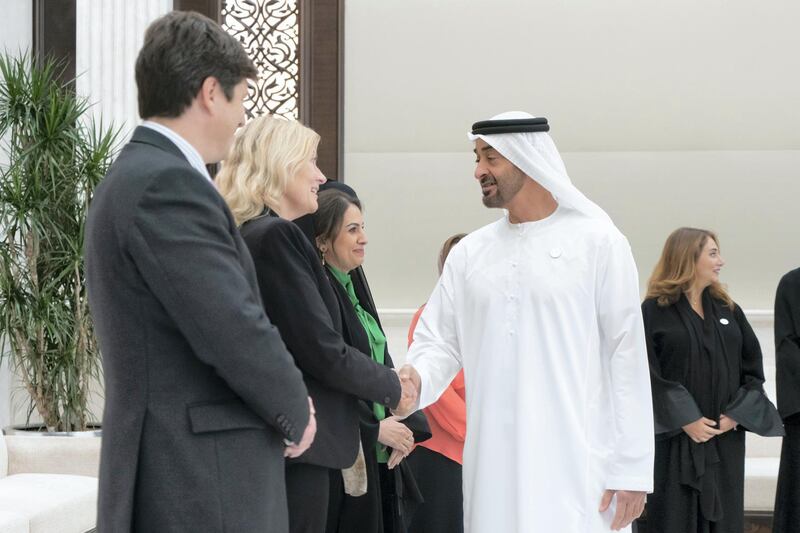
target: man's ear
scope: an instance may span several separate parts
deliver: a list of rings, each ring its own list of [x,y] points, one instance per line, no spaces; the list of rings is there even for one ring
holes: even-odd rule
[[[208,112],[213,114],[215,109],[215,104],[219,98],[224,96],[222,93],[221,87],[218,80],[214,76],[209,76],[204,79],[199,90],[197,98],[201,108]]]

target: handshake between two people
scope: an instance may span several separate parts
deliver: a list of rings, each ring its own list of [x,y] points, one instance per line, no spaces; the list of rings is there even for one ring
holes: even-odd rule
[[[391,411],[393,415],[403,418],[408,416],[418,409],[419,400],[419,396],[421,392],[421,379],[417,371],[413,366],[406,364],[398,370],[395,369],[400,379],[402,392],[400,401],[397,407]]]
[[[417,410],[419,396],[421,389],[421,378],[415,369],[409,365],[404,365],[401,369],[395,370],[400,378],[401,388],[401,399],[396,409],[392,410],[393,415],[401,418],[406,417]],[[316,433],[317,425],[315,415],[315,411],[312,399],[309,396],[309,420],[300,441],[296,443],[288,443],[284,451],[285,458],[296,458],[303,454],[312,444]]]

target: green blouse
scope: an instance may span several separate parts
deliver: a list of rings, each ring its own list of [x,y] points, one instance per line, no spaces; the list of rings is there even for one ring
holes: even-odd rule
[[[384,364],[385,358],[386,338],[374,317],[362,307],[355,293],[353,283],[349,273],[343,272],[327,263],[328,268],[335,278],[344,288],[360,322],[367,334],[372,358],[379,364]],[[377,443],[377,453],[378,461],[382,463],[388,462],[389,454],[385,445]],[[373,403],[373,412],[377,420],[382,420],[386,417],[385,408],[382,404]]]

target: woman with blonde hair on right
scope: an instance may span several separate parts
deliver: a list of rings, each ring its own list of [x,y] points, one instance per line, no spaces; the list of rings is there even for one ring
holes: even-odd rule
[[[759,343],[742,310],[730,297],[719,280],[719,272],[724,265],[717,236],[708,230],[684,227],[676,230],[668,237],[661,256],[649,281],[647,295],[642,307],[651,374],[656,438],[654,491],[647,499],[647,531],[654,533],[742,533],[744,526],[743,496],[745,447],[745,430],[765,436],[783,435],[780,417],[763,390],[764,374]]]

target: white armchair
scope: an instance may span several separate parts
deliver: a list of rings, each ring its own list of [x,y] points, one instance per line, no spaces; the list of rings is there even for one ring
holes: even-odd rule
[[[100,438],[23,436],[11,435],[0,438],[0,530],[4,533],[83,533],[94,530],[96,523]]]

